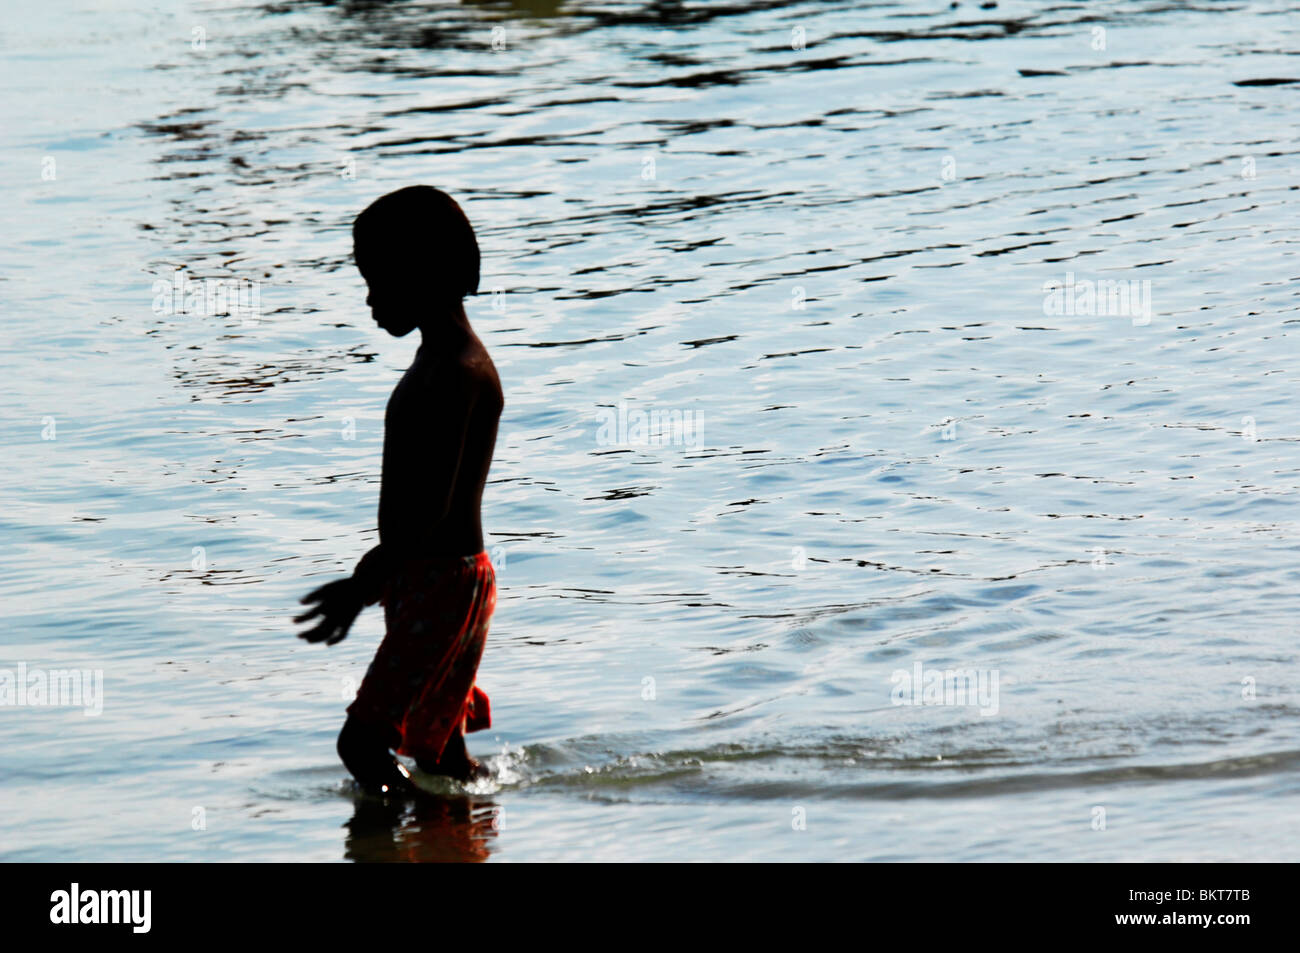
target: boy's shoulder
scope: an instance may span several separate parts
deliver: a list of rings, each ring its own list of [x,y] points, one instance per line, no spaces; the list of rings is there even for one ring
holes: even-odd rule
[[[495,366],[482,342],[475,336],[457,357],[455,374],[461,385],[472,391],[478,398],[495,398],[500,402],[502,394],[499,378]]]
[[[495,367],[480,343],[459,352],[450,354],[419,354],[393,392],[395,397],[399,391],[416,391],[440,400],[462,398],[501,397],[501,387]]]

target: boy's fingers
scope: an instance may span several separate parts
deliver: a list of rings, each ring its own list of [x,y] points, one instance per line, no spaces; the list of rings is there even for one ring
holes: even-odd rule
[[[298,636],[310,642],[318,642],[324,640],[332,627],[330,620],[326,619],[315,627],[303,633]]]
[[[305,622],[314,617],[324,612],[324,607],[319,605],[314,608],[306,612],[294,617],[293,622],[298,623]]]
[[[327,602],[322,602],[308,611],[293,618],[295,623],[305,622],[318,616],[322,616],[320,623],[310,630],[299,634],[300,638],[312,643],[324,641],[329,645],[342,641],[356,616],[360,612],[342,613],[347,619],[341,618],[339,612],[330,613]]]

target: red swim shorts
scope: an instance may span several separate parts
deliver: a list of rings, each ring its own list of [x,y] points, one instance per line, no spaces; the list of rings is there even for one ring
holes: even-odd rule
[[[489,699],[474,683],[496,601],[495,575],[486,551],[473,556],[426,559],[409,562],[386,584],[381,600],[385,610],[386,634],[347,713],[364,722],[393,727],[402,738],[396,753],[436,762],[455,731],[471,732],[491,727]]]

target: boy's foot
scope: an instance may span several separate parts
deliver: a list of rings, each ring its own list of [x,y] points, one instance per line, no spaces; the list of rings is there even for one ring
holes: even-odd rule
[[[464,782],[486,778],[491,772],[476,759],[467,755],[458,760],[450,760],[445,757],[435,762],[423,760],[417,760],[417,767],[426,774],[450,777],[454,780]]]
[[[416,759],[417,767],[426,774],[446,776],[458,781],[465,782],[486,778],[490,774],[489,770],[476,759],[469,755],[466,748],[463,735],[453,735],[447,744],[441,757],[435,761],[424,759]]]

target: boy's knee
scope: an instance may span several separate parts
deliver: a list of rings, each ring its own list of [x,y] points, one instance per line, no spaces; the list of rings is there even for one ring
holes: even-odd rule
[[[378,754],[387,755],[389,746],[387,733],[349,717],[339,734],[336,745],[339,756],[348,765],[360,759]]]

